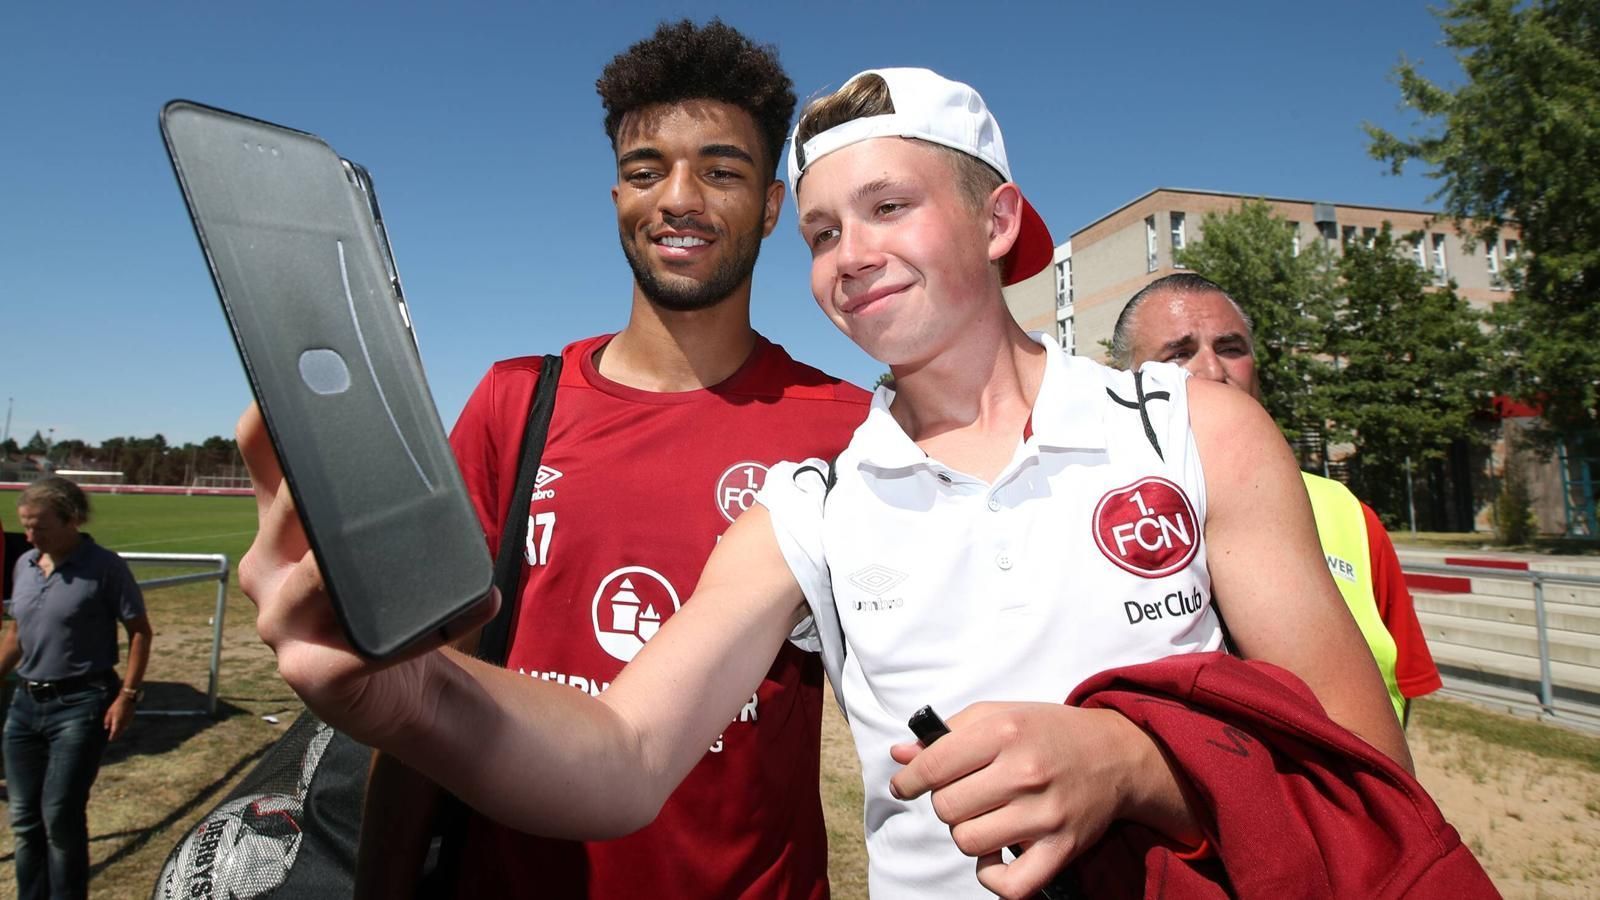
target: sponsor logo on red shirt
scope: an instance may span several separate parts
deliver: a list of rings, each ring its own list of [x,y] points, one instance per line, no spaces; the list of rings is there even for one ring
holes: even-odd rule
[[[1097,504],[1093,518],[1093,530],[1097,545],[1111,562],[1126,571],[1147,578],[1160,578],[1183,569],[1195,556],[1200,538],[1197,519],[1189,499],[1178,485],[1164,478],[1151,476],[1107,493]]]
[[[644,566],[629,566],[614,571],[603,579],[592,601],[592,621],[598,643],[611,657],[628,662],[680,606],[679,596],[669,581],[659,573]]]

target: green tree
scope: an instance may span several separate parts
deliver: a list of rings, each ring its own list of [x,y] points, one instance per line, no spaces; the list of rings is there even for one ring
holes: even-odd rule
[[[1222,214],[1207,213],[1202,222],[1202,239],[1177,253],[1176,262],[1222,286],[1250,316],[1254,325],[1256,366],[1263,404],[1287,435],[1296,436],[1311,422],[1321,421],[1319,393],[1327,363],[1308,350],[1317,350],[1336,280],[1331,256],[1319,242],[1311,242],[1297,255],[1289,222],[1275,215],[1264,200],[1247,200],[1236,210]]]
[[[1334,368],[1322,394],[1331,440],[1353,442],[1359,463],[1359,493],[1377,508],[1404,509],[1404,468],[1408,458],[1415,463],[1443,458],[1453,443],[1480,439],[1473,420],[1489,404],[1491,343],[1480,326],[1482,317],[1456,293],[1454,284],[1433,288],[1431,275],[1408,257],[1386,223],[1369,247],[1349,243],[1339,264],[1343,296],[1329,320],[1321,350],[1332,357]]]
[[[1539,404],[1554,433],[1595,427],[1600,421],[1600,301],[1600,42],[1600,5],[1592,0],[1451,0],[1439,13],[1445,38],[1468,79],[1453,90],[1428,81],[1405,59],[1395,69],[1403,104],[1416,110],[1429,132],[1404,138],[1369,124],[1370,152],[1397,173],[1416,159],[1442,184],[1435,197],[1457,221],[1474,220],[1478,239],[1493,240],[1508,222],[1519,227],[1525,252],[1513,274],[1518,289],[1511,300],[1495,309],[1494,318],[1508,354],[1502,386],[1516,397]]]
[[[29,455],[42,455],[48,450],[48,445],[44,437],[41,432],[36,430],[28,441],[22,448],[22,452]]]

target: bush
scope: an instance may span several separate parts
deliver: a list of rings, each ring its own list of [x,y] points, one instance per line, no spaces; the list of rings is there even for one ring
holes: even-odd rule
[[[1525,545],[1532,542],[1536,532],[1536,524],[1526,475],[1512,443],[1508,438],[1507,449],[1499,492],[1494,504],[1493,517],[1497,538],[1502,545]]]

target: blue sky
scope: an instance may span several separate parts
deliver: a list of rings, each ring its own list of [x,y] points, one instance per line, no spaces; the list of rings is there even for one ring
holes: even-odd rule
[[[317,133],[374,174],[441,417],[448,427],[493,359],[548,351],[624,324],[630,287],[608,194],[615,170],[592,83],[607,60],[666,18],[719,16],[761,41],[775,43],[802,99],[874,65],[924,65],[976,85],[1002,123],[1016,179],[1060,239],[1157,185],[1425,209],[1435,184],[1417,172],[1394,178],[1366,155],[1361,122],[1410,128],[1389,73],[1403,53],[1446,82],[1460,77],[1424,0],[1354,0],[1335,4],[967,2],[729,4],[547,3],[9,3],[0,12],[0,92],[8,118],[0,148],[0,404],[14,397],[13,439],[54,427],[56,439],[162,434],[175,444],[228,433],[249,392],[159,137],[157,114],[164,101],[181,96]],[[806,254],[789,205],[756,270],[755,325],[800,359],[866,384],[883,370],[828,325],[808,295]]]

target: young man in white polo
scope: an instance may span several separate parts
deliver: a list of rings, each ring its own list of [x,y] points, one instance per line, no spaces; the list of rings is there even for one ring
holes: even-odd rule
[[[744,702],[778,647],[789,638],[821,646],[864,759],[871,891],[881,896],[1027,896],[1117,818],[1139,821],[1182,841],[1199,834],[1172,772],[1149,736],[1116,713],[1060,705],[1079,680],[1102,668],[1221,646],[1214,586],[1239,651],[1299,674],[1334,718],[1407,767],[1410,760],[1376,670],[1326,571],[1292,455],[1264,413],[1246,396],[1161,366],[1140,379],[1067,357],[1048,339],[1023,334],[1002,304],[1002,269],[1037,267],[1041,228],[1011,178],[998,126],[975,91],[925,70],[884,70],[859,76],[803,116],[790,165],[803,236],[813,251],[812,290],[825,314],[895,375],[835,468],[818,459],[773,470],[760,501],[724,533],[691,598],[599,697],[519,678],[449,651],[422,653],[398,664],[373,665],[351,652],[331,612],[258,417],[247,412],[239,436],[262,500],[260,533],[240,572],[285,680],[324,718],[421,769],[489,816],[527,831],[578,837],[625,833],[644,824]],[[929,703],[952,715],[950,736],[921,751],[903,725],[916,708]],[[1015,844],[1026,851],[1010,864],[998,852]]]
[[[1398,718],[1406,723],[1411,700],[1443,686],[1419,622],[1392,543],[1376,513],[1337,481],[1302,471],[1324,554],[1337,586],[1374,656]],[[1237,387],[1260,402],[1261,392],[1256,367],[1253,323],[1240,305],[1217,284],[1193,272],[1163,276],[1138,291],[1119,314],[1112,337],[1112,361],[1118,368],[1135,369],[1152,360],[1180,365],[1194,377]]]

